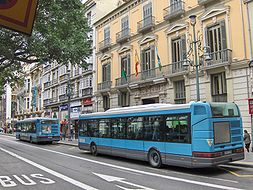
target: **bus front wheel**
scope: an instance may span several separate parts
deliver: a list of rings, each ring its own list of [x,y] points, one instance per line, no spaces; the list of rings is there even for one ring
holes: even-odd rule
[[[90,147],[90,151],[93,156],[97,156],[97,147],[95,143],[92,143]]]
[[[153,149],[152,148],[149,152],[148,156],[148,160],[150,165],[155,168],[160,168],[162,164],[162,162],[160,154],[157,150]]]

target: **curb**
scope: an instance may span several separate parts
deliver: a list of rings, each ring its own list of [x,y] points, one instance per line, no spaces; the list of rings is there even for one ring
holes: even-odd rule
[[[59,142],[61,141],[57,142],[57,144],[61,144],[65,145],[70,146],[78,147],[78,144],[69,143],[65,142]]]
[[[244,161],[246,162],[237,162],[226,164],[228,165],[235,166],[244,167],[253,168],[253,162],[248,162]]]

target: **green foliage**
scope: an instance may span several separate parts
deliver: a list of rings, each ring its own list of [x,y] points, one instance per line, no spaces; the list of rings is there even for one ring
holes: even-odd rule
[[[12,84],[18,80],[22,69],[22,65],[25,64],[49,62],[57,61],[59,63],[67,65],[69,63],[76,64],[86,68],[86,59],[91,53],[91,42],[88,38],[88,33],[90,30],[85,17],[85,9],[80,0],[44,0],[39,2],[38,9],[34,25],[33,33],[30,37],[20,33],[1,28],[0,31],[0,69],[2,73],[0,76],[0,94],[2,93],[3,85],[7,82]]]

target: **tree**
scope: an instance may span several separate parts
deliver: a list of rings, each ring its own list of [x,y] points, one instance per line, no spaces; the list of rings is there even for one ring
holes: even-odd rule
[[[39,2],[32,35],[29,36],[5,29],[0,29],[0,69],[2,74],[0,76],[0,95],[3,91],[3,85],[7,83],[12,84],[18,80],[21,72],[23,64],[40,63],[57,61],[58,63],[68,65],[69,63],[85,67],[87,66],[86,59],[91,53],[91,40],[87,37],[90,30],[85,15],[85,9],[80,0],[44,0]]]

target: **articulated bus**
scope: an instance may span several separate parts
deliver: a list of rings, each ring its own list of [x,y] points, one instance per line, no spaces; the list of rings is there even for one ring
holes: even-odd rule
[[[58,119],[46,118],[28,118],[23,120],[17,121],[16,126],[16,138],[22,140],[39,143],[40,142],[48,142],[59,141],[60,139],[60,128],[59,121]]]
[[[148,161],[152,167],[159,167],[163,164],[193,168],[211,167],[230,162],[244,159],[243,136],[242,119],[237,105],[233,103],[218,103],[196,102],[190,102],[192,103],[175,105],[169,104],[155,104],[111,109],[105,112],[80,115],[79,120],[79,148],[83,150],[88,150],[94,155],[101,154],[105,154],[139,160]]]

